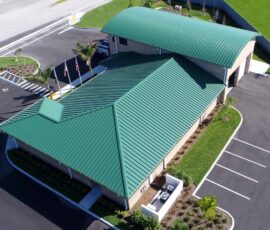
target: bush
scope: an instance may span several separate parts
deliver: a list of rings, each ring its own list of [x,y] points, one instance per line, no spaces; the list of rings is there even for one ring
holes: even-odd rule
[[[186,187],[192,184],[193,182],[191,177],[184,172],[175,168],[176,167],[170,167],[168,170],[169,174],[171,174],[173,176],[177,177],[179,179],[184,181],[184,186]]]
[[[213,221],[215,219],[216,215],[217,200],[215,196],[205,196],[199,201],[199,205],[204,217],[210,221]]]
[[[172,225],[171,225],[169,229],[172,230],[188,230],[189,228],[187,225],[180,220],[178,219],[176,219]]]
[[[145,228],[155,230],[159,230],[161,229],[161,225],[159,224],[157,220],[151,217],[149,217],[145,215],[139,210],[135,210],[131,215],[131,219],[130,219],[133,224],[138,225]]]

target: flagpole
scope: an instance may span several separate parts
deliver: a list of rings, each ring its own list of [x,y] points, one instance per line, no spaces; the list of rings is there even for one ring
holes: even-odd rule
[[[83,84],[81,76],[81,73],[79,68],[78,59],[77,61],[77,56],[75,56],[76,70],[78,71],[81,84],[82,85]]]
[[[72,90],[73,90],[71,82],[70,76],[66,62],[65,60],[65,68],[67,72],[67,74],[69,81],[71,89]]]
[[[60,96],[62,96],[62,94],[60,86],[56,72],[55,68],[53,68],[54,70],[54,75],[57,82],[58,88],[59,88]]]

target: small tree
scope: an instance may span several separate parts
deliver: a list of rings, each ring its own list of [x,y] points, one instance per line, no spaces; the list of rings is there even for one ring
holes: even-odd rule
[[[129,4],[128,7],[133,7],[133,0],[129,0]]]
[[[214,219],[216,215],[217,200],[215,196],[204,196],[199,202],[199,206],[202,212],[203,216],[207,219],[212,222]]]
[[[193,9],[192,8],[190,0],[187,0],[186,3],[186,7],[189,11]]]
[[[19,61],[19,57],[21,56],[22,50],[23,49],[18,48],[20,49],[17,49],[14,53],[16,63],[17,62]]]
[[[154,4],[154,0],[144,0],[143,5],[148,8],[152,8],[153,4]]]
[[[79,56],[82,60],[86,62],[86,63],[89,67],[89,69],[92,75],[93,75],[92,65],[91,63],[92,59],[96,52],[97,46],[97,44],[93,42],[94,43],[84,45],[79,43],[76,43],[76,46],[73,50],[74,54]]]

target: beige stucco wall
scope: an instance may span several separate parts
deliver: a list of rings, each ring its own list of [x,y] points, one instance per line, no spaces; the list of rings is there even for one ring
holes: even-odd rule
[[[202,115],[192,126],[186,133],[170,151],[166,156],[162,162],[157,166],[151,174],[153,177],[154,178],[159,175],[166,166],[173,158],[185,143],[192,135],[196,130],[201,122],[208,116],[215,107],[217,105],[218,99],[215,99],[209,106],[205,112]],[[132,208],[140,198],[143,194],[143,193],[150,185],[149,180],[150,182],[149,176],[142,184],[129,200],[128,202],[129,204],[129,208]]]
[[[229,68],[227,72],[227,78],[229,78],[237,69],[241,64],[246,59],[253,53],[256,41],[254,40],[253,40],[249,42],[243,49],[236,60],[232,68]]]
[[[123,45],[119,43],[119,38],[117,37],[115,37],[115,41],[114,43],[111,35],[108,36],[109,41],[110,51],[111,54],[117,53],[116,47],[118,49],[118,53],[121,52],[128,52],[133,51],[141,54],[148,55],[160,55],[160,51],[161,52],[164,54],[169,52],[163,50],[162,51],[158,48],[147,45],[133,41],[129,40],[127,41],[127,45]],[[117,45],[115,43],[116,41]]]
[[[224,81],[225,73],[225,68],[221,66],[206,62],[193,58],[187,57],[187,59],[188,59],[200,67],[213,75],[219,79],[223,82]]]

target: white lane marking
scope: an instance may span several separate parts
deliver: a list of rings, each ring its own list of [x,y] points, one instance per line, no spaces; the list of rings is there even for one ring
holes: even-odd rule
[[[28,86],[24,88],[25,90],[30,88],[34,86],[36,84],[32,84],[28,85]]]
[[[252,144],[244,141],[237,138],[232,138],[235,140],[241,142],[245,144],[253,147],[261,150],[265,152],[270,153],[270,151],[265,149]]]
[[[35,36],[39,35],[39,34],[51,29],[52,28],[61,24],[66,21],[68,21],[68,17],[64,18],[58,21],[46,26],[46,27],[40,29],[30,34],[26,35],[26,36],[12,42],[8,44],[7,45],[0,48],[0,52],[2,52],[12,47],[13,46],[14,46],[27,40]]]
[[[58,28],[48,33],[33,40],[32,41],[25,44],[11,51],[9,51],[6,53],[2,55],[0,55],[0,57],[3,56],[5,56],[15,52],[17,49],[20,49],[25,47],[45,37],[49,36],[49,35],[58,31],[64,28],[65,27],[67,27],[67,25],[65,25],[63,26]]]
[[[226,190],[235,194],[248,200],[252,200],[250,198],[235,191],[220,184],[208,179],[208,178],[205,180],[213,184]]]
[[[40,89],[38,92],[35,93],[40,94],[42,91],[43,93],[48,89],[45,88]]]
[[[50,95],[50,93],[46,93],[48,94],[43,95],[43,97],[46,97]]]
[[[43,87],[40,86],[34,90],[32,91],[35,92],[41,89]]]
[[[32,91],[36,88],[40,86],[37,85],[35,85],[27,90],[31,91],[30,90]]]
[[[25,82],[21,85],[19,85],[23,88],[24,88],[30,84],[29,82]]]
[[[68,31],[74,28],[72,27],[68,27],[68,28],[58,33],[58,35],[59,35]]]
[[[217,166],[224,169],[229,171],[233,173],[243,177],[256,183],[258,183],[258,181],[245,175],[235,171],[222,165],[218,164],[215,165]]]
[[[266,168],[266,166],[257,162],[251,160],[246,158],[233,153],[226,150],[227,151],[223,151],[226,153],[234,156],[249,162],[257,165],[261,167]]]

